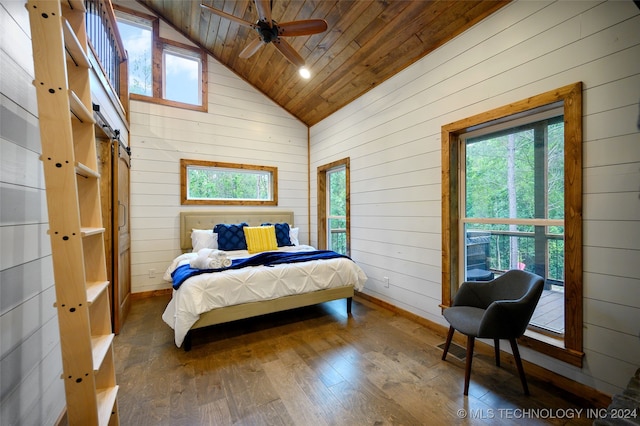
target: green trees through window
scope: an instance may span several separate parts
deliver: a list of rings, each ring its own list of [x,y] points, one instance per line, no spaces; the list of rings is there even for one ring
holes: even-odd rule
[[[564,124],[562,114],[516,127],[464,138],[465,179],[464,183],[465,231],[468,246],[480,237],[484,237],[486,260],[483,269],[498,272],[514,269],[525,269],[547,278],[547,288],[551,285],[562,286],[564,278],[564,152]],[[477,259],[472,263],[467,260],[467,265],[478,267]]]
[[[277,168],[272,167],[202,161],[181,159],[181,182],[182,204],[226,204],[249,205],[277,205]]]
[[[578,367],[582,367],[583,355],[582,154],[582,83],[578,82],[554,89],[446,124],[442,129],[442,306],[450,307],[461,282],[470,279],[490,279],[508,269],[523,268],[545,277],[545,289],[542,295],[550,302],[539,306],[525,335],[520,340],[527,347]]]
[[[207,168],[190,168],[188,171],[188,199],[235,199],[270,200],[270,175],[267,173],[245,172],[238,172],[226,170]]]
[[[318,186],[317,203],[318,224],[317,231],[317,245],[319,249],[327,249],[351,256],[350,233],[350,161],[348,157],[317,167]]]
[[[328,187],[329,212],[328,221],[328,248],[339,253],[347,254],[346,210],[346,169],[343,165],[337,168],[327,171]]]

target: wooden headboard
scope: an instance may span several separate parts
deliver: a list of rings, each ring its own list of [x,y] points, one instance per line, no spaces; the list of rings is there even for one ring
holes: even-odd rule
[[[272,209],[273,210],[234,210],[186,211],[180,212],[180,244],[182,252],[188,252],[192,250],[191,229],[212,229],[216,224],[223,223],[227,223],[232,224],[245,222],[252,226],[258,226],[264,223],[289,223],[293,228],[294,224],[294,215],[292,211]]]

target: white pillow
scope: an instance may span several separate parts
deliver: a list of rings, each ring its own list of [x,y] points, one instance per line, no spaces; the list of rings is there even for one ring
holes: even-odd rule
[[[197,252],[204,248],[214,249],[218,249],[217,234],[211,229],[208,230],[204,229],[192,229],[191,235],[193,252]]]
[[[290,228],[290,230],[289,234],[290,240],[293,245],[299,245],[298,235],[299,231],[299,228],[295,227],[297,228]]]

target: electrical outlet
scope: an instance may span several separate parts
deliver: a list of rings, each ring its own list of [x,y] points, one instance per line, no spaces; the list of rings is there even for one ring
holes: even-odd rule
[[[148,273],[149,278],[155,278],[156,276],[156,269],[150,269],[149,268]]]
[[[389,288],[390,283],[389,278],[390,277],[384,277],[384,286],[385,288]]]

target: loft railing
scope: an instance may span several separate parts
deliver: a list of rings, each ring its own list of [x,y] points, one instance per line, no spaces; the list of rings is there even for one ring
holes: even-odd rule
[[[110,0],[85,0],[85,6],[87,10],[86,19],[86,27],[90,50],[99,63],[102,73],[111,89],[118,99],[123,109],[127,112],[128,98],[127,56],[117,28],[117,23]]]

